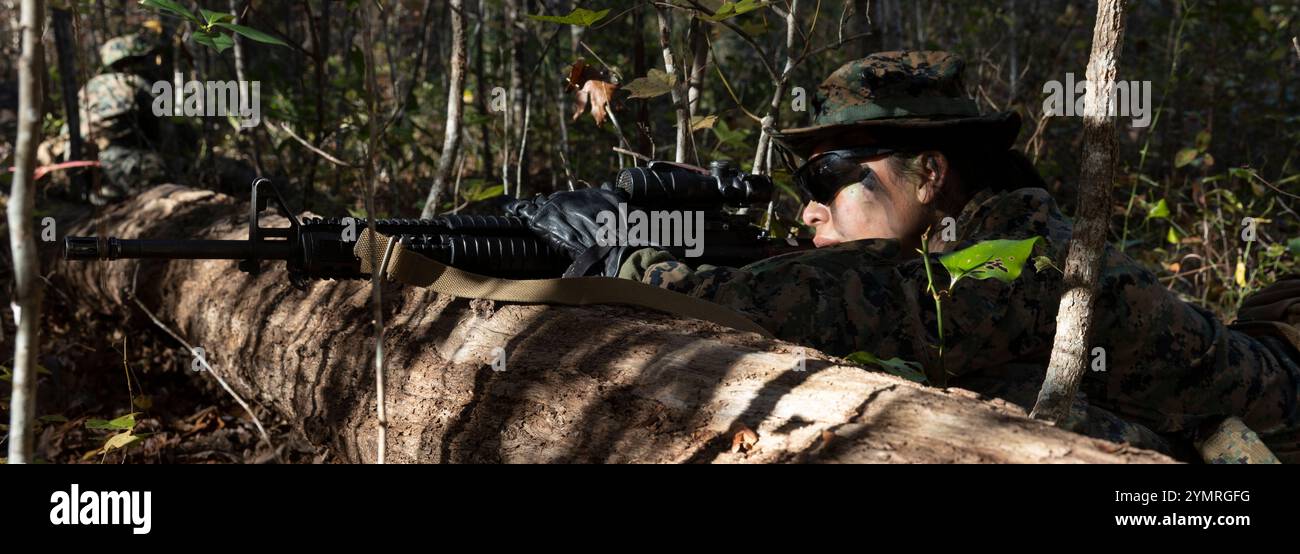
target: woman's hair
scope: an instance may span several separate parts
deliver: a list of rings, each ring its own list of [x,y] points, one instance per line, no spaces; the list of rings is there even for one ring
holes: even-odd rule
[[[950,169],[959,175],[965,189],[969,194],[984,188],[1000,191],[1034,187],[1047,189],[1047,185],[1030,160],[1019,150],[1010,149],[997,154],[969,150],[939,149],[939,153],[948,161]],[[916,182],[926,173],[922,163],[922,157],[919,152],[897,152],[888,158],[890,169],[910,182]]]

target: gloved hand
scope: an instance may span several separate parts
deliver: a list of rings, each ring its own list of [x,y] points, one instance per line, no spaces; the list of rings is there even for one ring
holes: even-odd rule
[[[577,276],[589,274],[587,269],[593,267],[600,269],[598,274],[615,277],[626,247],[614,244],[599,245],[597,238],[601,226],[597,221],[598,213],[606,212],[617,218],[619,203],[626,202],[625,193],[618,189],[602,187],[554,193],[548,198],[540,195],[534,199],[517,201],[506,207],[508,213],[529,219],[529,227],[538,235],[554,247],[568,253],[576,262],[565,276]]]

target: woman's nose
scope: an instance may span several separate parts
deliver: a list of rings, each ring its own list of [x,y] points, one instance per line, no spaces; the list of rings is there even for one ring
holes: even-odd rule
[[[829,210],[824,206],[816,202],[809,202],[805,207],[802,213],[802,219],[805,224],[811,227],[816,227],[827,222],[829,218]]]

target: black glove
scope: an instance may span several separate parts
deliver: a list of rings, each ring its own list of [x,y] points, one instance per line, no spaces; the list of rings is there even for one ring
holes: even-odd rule
[[[598,214],[605,211],[617,218],[619,203],[626,202],[625,192],[617,189],[602,187],[555,193],[548,198],[540,196],[531,200],[517,201],[506,208],[508,212],[529,219],[529,227],[538,235],[554,247],[568,253],[576,262],[564,276],[579,276],[593,274],[615,277],[627,247],[613,244],[600,245],[596,239],[601,226],[597,221]]]

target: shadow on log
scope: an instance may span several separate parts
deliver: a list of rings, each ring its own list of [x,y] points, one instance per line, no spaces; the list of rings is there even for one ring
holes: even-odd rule
[[[1170,462],[1165,456],[1070,433],[1027,418],[1020,408],[958,389],[938,390],[856,367],[809,349],[805,371],[796,371],[802,347],[700,322],[632,308],[511,305],[447,297],[391,283],[383,291],[388,357],[389,460],[402,462]],[[57,284],[77,292],[89,308],[106,314],[140,312],[123,295],[135,278],[138,298],[188,341],[205,349],[209,363],[245,397],[277,411],[314,442],[353,462],[373,462],[377,432],[372,367],[373,331],[368,313],[368,282],[314,282],[305,292],[292,289],[282,268],[268,265],[259,277],[240,273],[234,261],[55,262]],[[217,193],[164,184],[75,227],[70,233],[111,235],[127,238],[245,238],[247,206]],[[505,350],[505,372],[491,369],[497,347]],[[758,442],[735,440],[753,430]],[[143,316],[128,325],[152,326]]]

